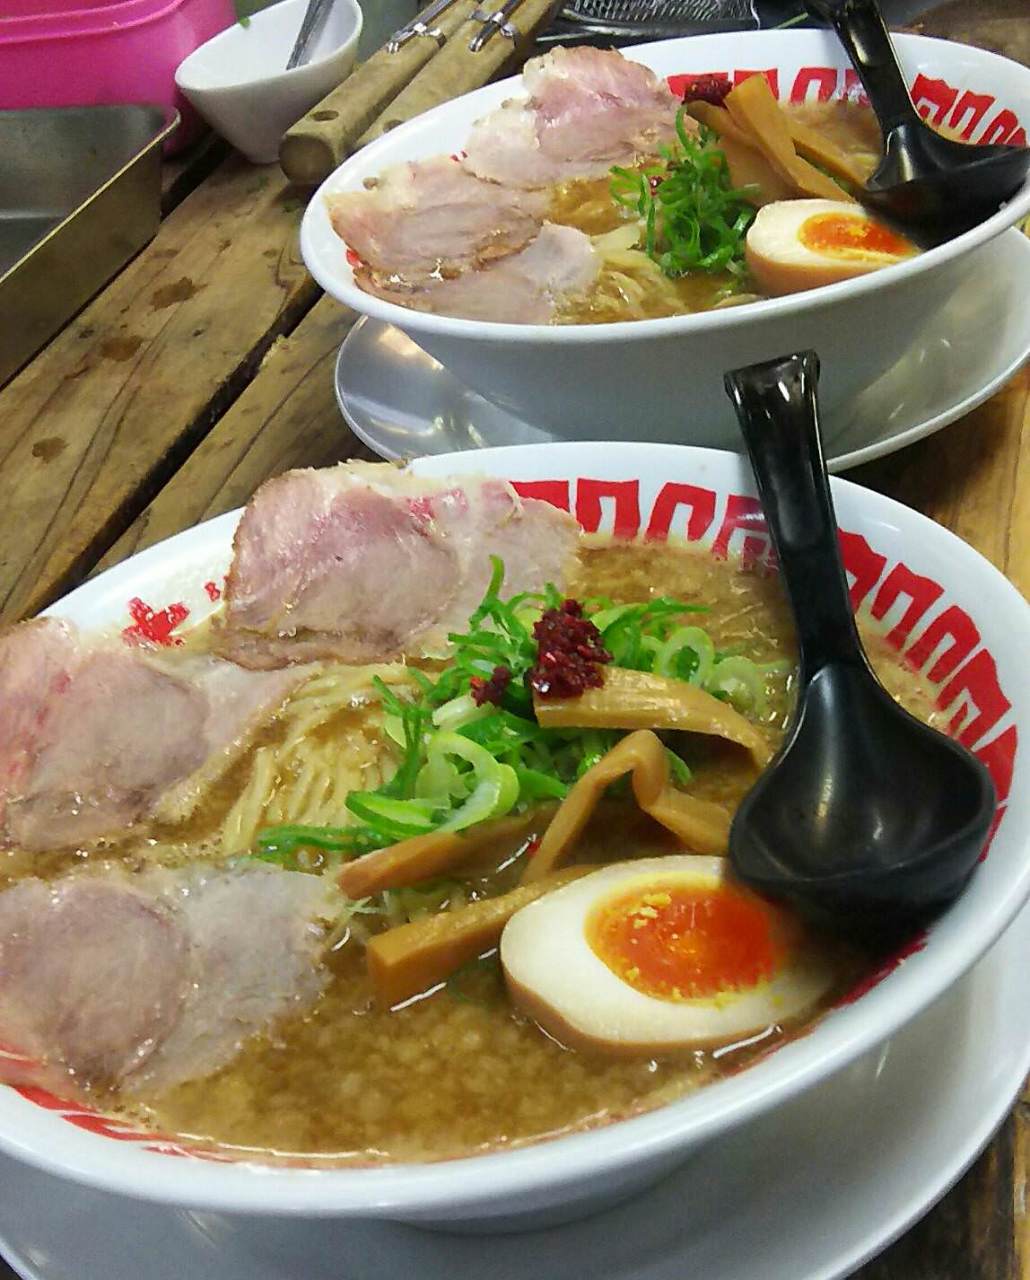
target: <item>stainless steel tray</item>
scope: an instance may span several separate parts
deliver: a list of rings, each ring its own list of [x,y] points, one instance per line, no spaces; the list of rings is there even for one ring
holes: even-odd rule
[[[95,106],[0,112],[0,386],[33,355],[155,234],[160,218],[161,143],[178,121],[167,122],[159,109],[147,106]]]

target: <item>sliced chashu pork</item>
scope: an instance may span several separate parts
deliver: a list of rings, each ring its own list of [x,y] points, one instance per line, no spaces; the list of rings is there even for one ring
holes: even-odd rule
[[[13,728],[0,739],[0,848],[11,845],[31,851],[88,843],[126,830],[148,816],[183,817],[192,810],[205,786],[219,776],[307,674],[303,672],[258,674],[209,655],[150,652],[112,640],[96,641],[81,637],[74,625],[54,617],[17,625],[0,636],[0,724]]]
[[[326,983],[320,956],[337,893],[324,879],[257,863],[238,863],[222,868],[200,867],[129,874],[113,869],[107,874],[81,873],[50,883],[31,877],[0,893],[0,1041],[35,1061],[39,1077],[54,1085],[54,1071],[65,1073],[68,1084],[117,1086],[127,1092],[158,1091],[184,1081],[206,1076],[233,1059],[244,1040],[314,1003]],[[8,1075],[0,1057],[0,1078],[32,1078],[23,1063],[14,1063]]]
[[[452,157],[440,156],[426,160],[406,163],[385,170],[368,190],[340,194],[330,199],[329,214],[335,231],[382,283],[394,276],[413,283],[430,277],[451,276],[524,248],[538,233],[548,205],[544,194],[518,190],[478,179]]]
[[[478,477],[438,480],[414,476],[388,465],[351,463],[328,469],[291,471],[264,484],[247,506],[235,536],[233,561],[226,581],[224,617],[213,638],[220,651],[246,666],[269,667],[321,658],[363,663],[438,650],[449,632],[463,629],[490,580],[492,554],[504,560],[506,593],[538,589],[550,581],[562,585],[578,539],[578,525],[569,515],[540,500],[522,500],[505,481]]]
[[[528,98],[511,100],[474,125],[466,145],[465,169],[478,177],[528,189],[547,187],[570,179],[605,177],[613,164],[626,164],[656,153],[660,144],[673,141],[678,102],[664,81],[648,68],[623,57],[618,51],[581,48],[558,48],[527,62],[522,77]]]
[[[551,323],[563,301],[585,294],[595,282],[601,264],[589,237],[574,228],[545,223],[536,239],[524,249],[482,269],[412,287],[396,283],[383,285],[369,272],[359,280],[366,291],[403,306],[442,315],[493,322],[522,323]]]

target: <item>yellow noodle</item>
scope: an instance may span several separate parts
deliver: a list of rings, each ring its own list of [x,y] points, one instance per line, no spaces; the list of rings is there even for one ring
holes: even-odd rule
[[[608,278],[609,283],[616,288],[624,302],[636,312],[642,313],[642,301],[644,292],[641,286],[623,273],[611,272]]]
[[[641,237],[641,228],[639,222],[618,227],[613,230],[593,237],[594,250],[604,258],[610,258],[616,254],[631,251],[638,245]]]
[[[381,741],[373,713],[365,713],[357,723],[355,714],[378,701],[373,681],[376,676],[392,686],[410,681],[410,672],[401,664],[380,664],[363,667],[336,665],[323,669],[295,692],[279,716],[277,742],[256,748],[245,783],[222,823],[219,841],[223,854],[236,854],[252,847],[261,828],[285,824],[346,825],[351,819],[345,803],[349,791],[377,787],[388,776],[393,755],[389,744]]]
[[[250,775],[247,784],[231,808],[223,824],[221,842],[223,853],[230,854],[249,848],[254,838],[267,798],[274,785],[276,770],[274,751],[270,748],[260,748],[254,753]]]
[[[638,249],[629,248],[610,251],[604,255],[605,265],[631,272],[635,271],[650,276],[661,273],[655,263]]]

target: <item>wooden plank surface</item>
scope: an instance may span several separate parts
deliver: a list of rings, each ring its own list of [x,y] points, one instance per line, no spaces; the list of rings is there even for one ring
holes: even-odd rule
[[[274,168],[257,169],[232,156],[171,212],[154,240],[115,281],[0,394],[0,572],[0,618],[12,619],[34,612],[79,580],[175,472],[239,393],[275,337],[289,333],[319,295],[300,260],[296,234],[303,202]]]
[[[289,337],[276,339],[252,382],[186,462],[96,566],[98,572],[126,557],[195,523],[244,504],[262,481],[294,466],[324,466],[351,457],[375,457],[353,435],[340,415],[333,392],[333,369],[340,344],[357,316],[331,299],[322,298]]]
[[[1026,366],[1001,392],[951,428],[896,453],[850,472],[849,478],[884,493],[920,511],[955,532],[1006,574],[1025,596],[1030,596],[1030,366]]]

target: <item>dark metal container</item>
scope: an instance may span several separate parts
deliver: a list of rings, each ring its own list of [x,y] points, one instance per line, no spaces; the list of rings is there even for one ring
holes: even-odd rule
[[[0,386],[6,381],[62,327],[156,233],[160,217],[162,141],[177,125],[154,106],[92,106],[0,112]]]

